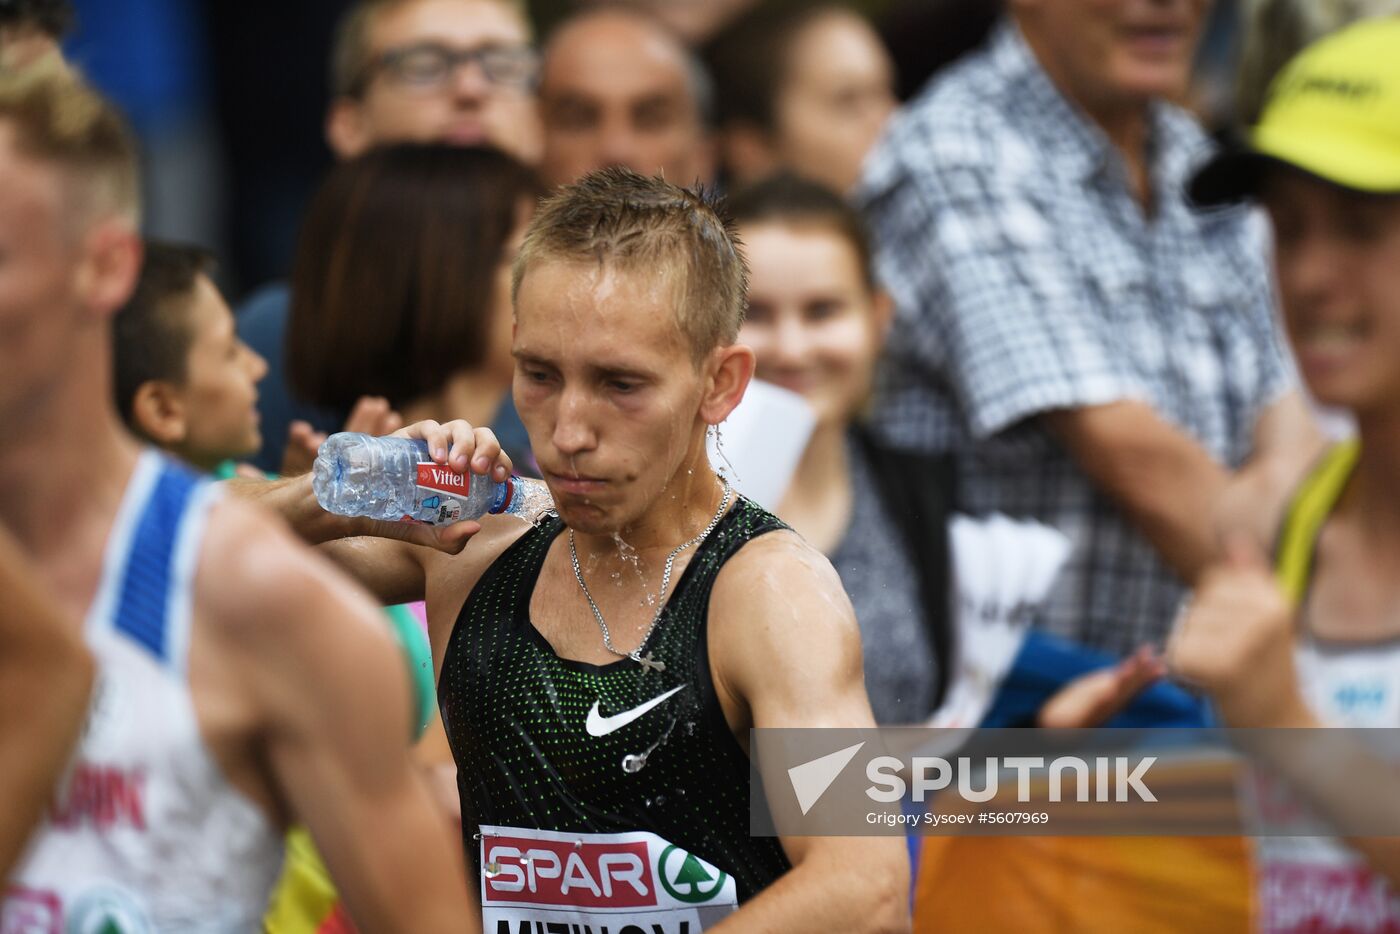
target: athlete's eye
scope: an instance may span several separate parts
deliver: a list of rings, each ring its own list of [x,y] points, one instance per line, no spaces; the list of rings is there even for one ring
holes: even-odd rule
[[[641,385],[635,382],[626,380],[610,380],[608,383],[609,388],[616,392],[626,394],[634,392]]]

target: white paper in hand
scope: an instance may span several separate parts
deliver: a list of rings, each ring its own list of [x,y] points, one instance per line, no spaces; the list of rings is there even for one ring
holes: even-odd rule
[[[772,384],[753,379],[740,403],[719,428],[722,439],[722,457],[712,435],[707,444],[711,463],[717,469],[723,469],[736,489],[765,509],[774,510],[790,483],[793,474],[805,450],[816,421],[815,413],[799,394]]]
[[[984,718],[1027,633],[1034,610],[1047,595],[1070,551],[1070,540],[1054,528],[1030,521],[1019,521],[997,514],[980,519],[957,515],[950,520],[953,662],[949,667],[951,681],[942,706],[929,717],[928,725],[951,728],[974,727]]]

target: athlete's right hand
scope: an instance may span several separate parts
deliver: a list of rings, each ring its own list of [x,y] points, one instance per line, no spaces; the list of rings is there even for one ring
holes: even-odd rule
[[[431,458],[435,462],[459,473],[489,474],[494,480],[501,481],[510,476],[512,463],[492,431],[486,428],[475,428],[466,421],[456,420],[441,424],[431,419],[405,426],[390,436],[427,441]],[[429,526],[406,522],[387,522],[376,520],[353,520],[364,523],[357,533],[399,540],[432,548],[452,554],[459,553],[482,526],[476,520],[467,520],[443,526]]]

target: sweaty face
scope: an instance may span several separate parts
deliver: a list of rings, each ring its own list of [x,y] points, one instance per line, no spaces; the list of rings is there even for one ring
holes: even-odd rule
[[[775,127],[780,160],[800,174],[824,184],[842,194],[857,182],[865,155],[874,144],[884,124],[896,106],[893,64],[876,34],[864,20],[848,12],[832,12],[809,22],[792,45],[786,77],[775,104]]]
[[[65,381],[70,368],[85,363],[76,352],[79,342],[96,335],[102,320],[85,312],[75,291],[80,246],[76,232],[70,229],[63,215],[62,174],[15,151],[13,127],[0,120],[0,433],[40,407]]]
[[[857,414],[869,391],[881,339],[874,298],[863,280],[857,252],[842,235],[825,226],[795,227],[775,222],[740,227],[740,235],[750,267],[749,309],[738,340],[752,348],[757,356],[756,377],[800,393],[814,408],[820,425],[845,424]]]
[[[1350,408],[1359,413],[1381,410],[1391,413],[1400,404],[1400,270],[1400,197],[1372,196],[1349,192],[1290,171],[1278,171],[1266,183],[1263,195],[1275,229],[1277,273],[1286,326],[1301,373],[1315,397],[1324,404]]]
[[[652,26],[621,15],[598,15],[569,28],[552,42],[546,56],[540,92],[545,131],[542,172],[549,185],[568,184],[597,169],[622,165],[646,176],[662,174],[667,180],[682,186],[705,180],[709,170],[706,136],[693,92],[684,54],[678,44]]]
[[[675,321],[676,288],[664,277],[567,260],[542,260],[527,270],[516,298],[514,400],[563,521],[582,532],[606,534],[632,525],[676,480],[682,464],[703,441],[703,425],[697,414],[705,384]]]
[[[1194,51],[1210,0],[1013,0],[1024,32],[1052,79],[1073,98],[1092,110],[1156,97],[1179,98],[1187,91]]]
[[[530,36],[523,19],[501,0],[417,0],[391,7],[371,21],[368,36],[372,72],[360,101],[343,103],[355,111],[353,142],[341,155],[350,155],[379,143],[401,141],[442,141],[466,145],[491,143],[529,162],[538,157],[537,121],[533,96],[528,82],[493,80],[480,60],[456,64],[434,81],[434,69],[424,67],[412,53],[426,47],[457,52],[488,51],[529,56]]]
[[[236,337],[232,312],[212,282],[204,274],[197,277],[187,321],[192,334],[185,384],[174,388],[185,410],[186,436],[175,452],[200,467],[211,468],[226,459],[248,457],[261,447],[257,383],[268,372],[265,360]]]

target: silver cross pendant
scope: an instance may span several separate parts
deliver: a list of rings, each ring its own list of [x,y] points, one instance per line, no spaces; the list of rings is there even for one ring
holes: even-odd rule
[[[664,672],[666,667],[664,662],[658,660],[654,660],[650,651],[645,656],[635,655],[631,657],[640,664],[644,669],[653,670],[659,672]]]

